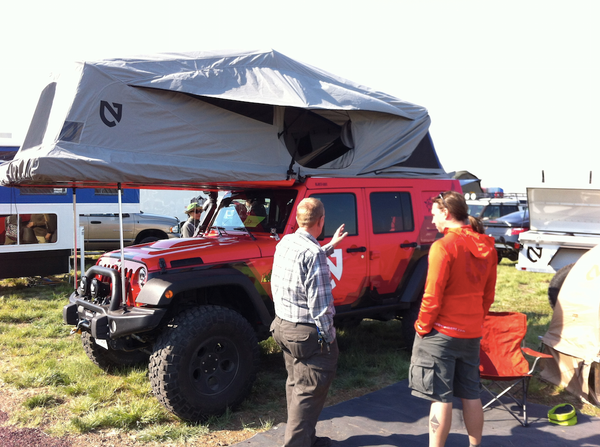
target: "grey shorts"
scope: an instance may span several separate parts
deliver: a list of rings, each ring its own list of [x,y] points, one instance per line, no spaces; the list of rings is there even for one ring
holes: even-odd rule
[[[480,348],[480,338],[467,339],[453,338],[434,330],[421,339],[418,335],[415,340],[409,373],[409,386],[412,390],[412,395],[434,401],[451,403],[453,396],[465,399],[478,399],[480,392],[479,358]]]

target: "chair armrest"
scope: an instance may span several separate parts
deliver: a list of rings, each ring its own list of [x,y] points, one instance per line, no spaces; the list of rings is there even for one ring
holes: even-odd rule
[[[529,372],[529,374],[533,374],[537,364],[540,359],[549,359],[553,358],[552,355],[539,352],[526,347],[521,347],[522,350],[524,354],[529,355],[527,356],[535,357],[535,360]]]
[[[547,359],[552,358],[552,355],[539,352],[527,347],[521,347],[522,351],[527,355],[532,356],[530,357],[542,358]]]

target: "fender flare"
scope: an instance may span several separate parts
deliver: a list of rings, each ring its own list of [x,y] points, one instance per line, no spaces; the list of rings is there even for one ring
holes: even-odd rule
[[[411,272],[409,281],[404,289],[399,302],[410,303],[416,302],[421,299],[426,281],[428,266],[428,256],[423,256],[417,262],[412,272]]]
[[[165,274],[149,279],[138,296],[136,302],[142,304],[159,307],[169,307],[172,297],[187,290],[224,285],[237,285],[243,288],[249,298],[261,321],[268,326],[273,319],[265,305],[261,296],[250,279],[239,271],[233,268],[225,268],[221,269],[209,269],[197,271],[191,271],[180,273]],[[172,292],[171,298],[166,297],[167,290]]]

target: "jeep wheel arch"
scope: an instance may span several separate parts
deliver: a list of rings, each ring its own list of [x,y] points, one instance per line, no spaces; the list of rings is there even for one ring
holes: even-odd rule
[[[145,284],[137,298],[137,303],[160,307],[172,306],[178,295],[189,291],[201,289],[223,287],[240,287],[248,299],[247,308],[251,308],[256,317],[252,320],[252,324],[259,324],[268,329],[273,317],[267,308],[263,299],[250,279],[239,271],[233,268],[221,268],[219,269],[209,269],[197,271],[190,271],[179,273],[169,273],[152,278]],[[167,291],[171,291],[174,298],[167,298]],[[217,304],[225,305],[225,303],[208,303]]]
[[[153,242],[164,239],[168,239],[168,235],[164,232],[160,230],[145,230],[136,235],[134,245],[146,243]]]

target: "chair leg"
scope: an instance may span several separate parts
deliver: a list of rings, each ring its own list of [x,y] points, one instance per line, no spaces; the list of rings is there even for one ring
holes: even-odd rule
[[[492,396],[491,400],[482,407],[485,411],[495,400],[518,421],[524,427],[528,426],[527,413],[527,396],[529,377],[525,377],[505,388],[497,382],[492,381],[502,392],[496,395],[487,387],[482,383],[482,387]],[[513,400],[520,408],[522,410],[523,418],[519,418],[505,403],[500,400],[505,394]],[[510,392],[514,387],[518,385],[521,380],[523,382],[522,387],[523,396],[521,400],[516,399]]]
[[[528,376],[527,378],[523,380],[523,402],[522,406],[523,410],[523,416],[524,422],[523,426],[528,426],[527,411],[527,396],[529,380],[530,379]]]

